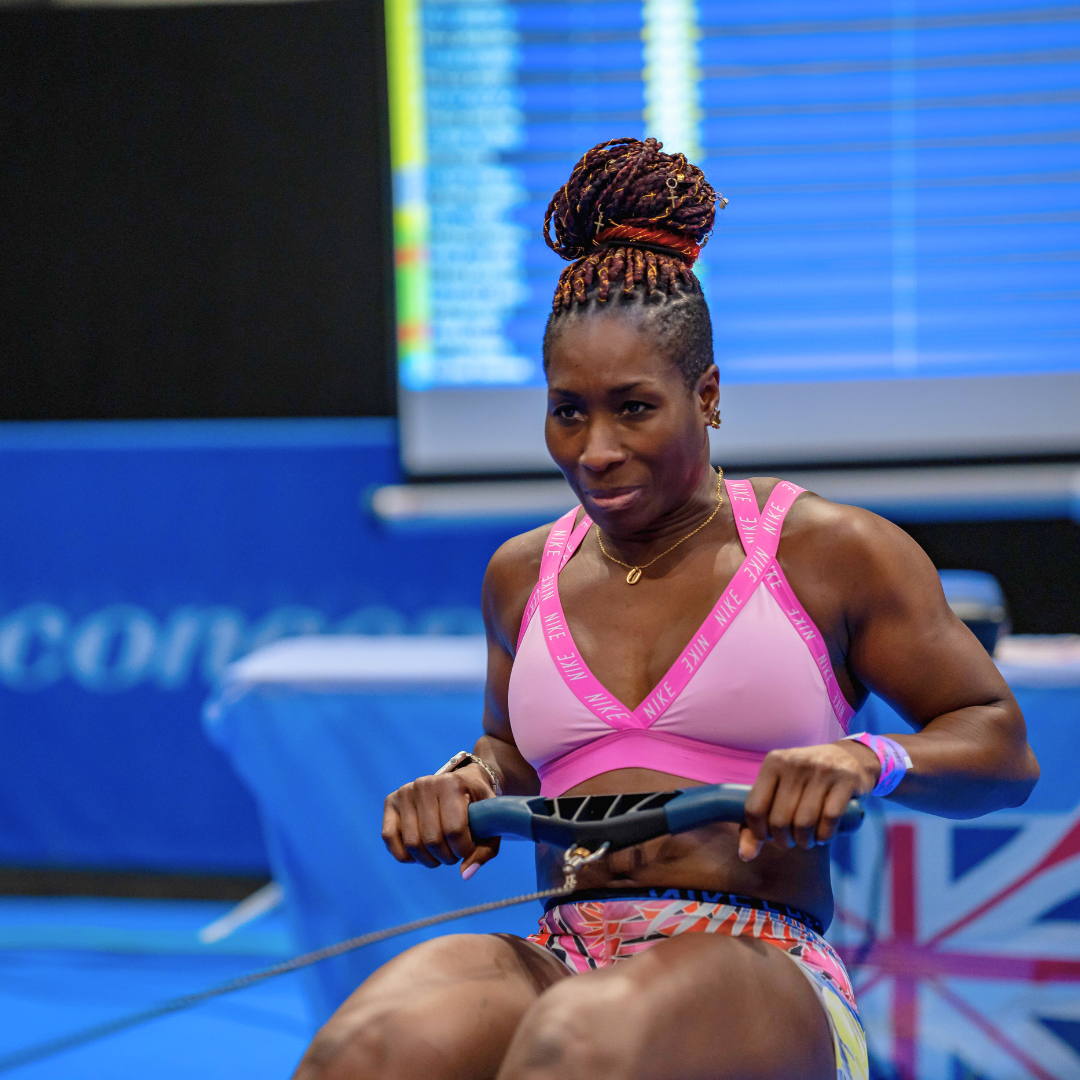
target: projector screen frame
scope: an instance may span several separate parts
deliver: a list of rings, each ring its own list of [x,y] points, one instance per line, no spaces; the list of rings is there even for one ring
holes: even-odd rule
[[[722,428],[711,434],[713,460],[732,467],[987,459],[1080,455],[1080,371],[1045,374],[830,382],[735,384],[721,387]],[[402,466],[413,479],[554,473],[543,439],[546,393],[543,388],[482,388],[398,390]]]

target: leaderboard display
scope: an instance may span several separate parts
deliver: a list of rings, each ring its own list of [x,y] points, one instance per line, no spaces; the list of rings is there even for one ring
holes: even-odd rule
[[[555,283],[564,265],[542,241],[543,210],[585,150],[608,138],[654,136],[700,165],[728,202],[696,267],[713,313],[717,365],[728,410],[720,456],[745,463],[998,456],[1080,450],[1080,388],[1080,8],[1021,0],[826,0],[812,5],[785,0],[387,0],[403,461],[412,473],[507,473],[551,469],[542,441],[543,385],[541,341]]]
[[[821,3],[658,0],[388,0],[398,275],[400,384],[406,393],[458,388],[543,387],[540,345],[555,282],[564,264],[542,242],[546,203],[586,148],[614,136],[654,137],[703,166],[713,186],[729,199],[697,266],[714,316],[717,361],[724,386],[1037,374],[1080,369],[1080,8],[1003,0],[999,3],[825,0]]]

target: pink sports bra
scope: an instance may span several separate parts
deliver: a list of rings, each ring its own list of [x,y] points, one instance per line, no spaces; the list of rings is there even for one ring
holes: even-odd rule
[[[518,748],[539,774],[543,796],[557,796],[596,775],[621,768],[643,767],[707,783],[752,783],[768,750],[830,742],[846,734],[853,712],[837,683],[824,639],[794,594],[775,558],[784,517],[803,488],[784,481],[777,484],[761,516],[750,481],[725,481],[745,557],[709,615],[665,676],[636,709],[629,709],[604,689],[577,651],[559,597],[558,576],[593,524],[587,515],[574,528],[577,507],[554,524],[547,538],[538,583],[525,610],[509,686],[509,719]]]

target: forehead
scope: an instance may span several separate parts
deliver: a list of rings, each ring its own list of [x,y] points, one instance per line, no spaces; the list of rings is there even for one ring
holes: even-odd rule
[[[678,368],[662,350],[657,339],[640,311],[613,312],[591,312],[570,317],[551,338],[548,351],[547,377],[550,388],[574,390],[586,384],[593,388],[604,385],[615,386],[646,379],[659,382],[681,379]]]

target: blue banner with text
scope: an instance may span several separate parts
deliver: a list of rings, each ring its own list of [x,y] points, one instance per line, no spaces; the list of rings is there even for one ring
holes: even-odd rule
[[[263,870],[267,864],[253,802],[220,754],[206,742],[199,725],[200,709],[218,675],[232,659],[282,636],[312,632],[407,633],[475,633],[481,630],[478,593],[487,560],[508,529],[388,535],[365,509],[367,488],[399,480],[395,425],[389,420],[271,420],[0,424],[0,819],[0,864],[136,868],[219,872]]]

